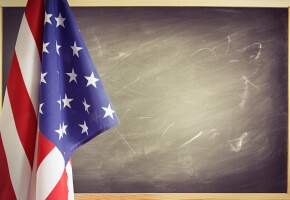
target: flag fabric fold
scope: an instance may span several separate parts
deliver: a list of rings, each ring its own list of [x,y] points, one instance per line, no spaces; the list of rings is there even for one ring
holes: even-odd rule
[[[92,60],[70,8],[66,0],[51,0],[47,1],[37,0],[29,0],[26,7],[20,27],[7,85],[0,122],[0,199],[55,199],[73,199],[73,191],[71,161],[73,151],[99,134],[119,124],[116,113],[103,85],[99,74]]]

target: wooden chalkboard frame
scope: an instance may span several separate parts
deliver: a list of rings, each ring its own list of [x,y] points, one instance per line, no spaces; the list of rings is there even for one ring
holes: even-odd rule
[[[241,1],[221,0],[217,0],[213,1],[209,0],[169,0],[165,1],[143,0],[134,1],[132,0],[124,0],[120,1],[116,0],[69,0],[70,5],[73,7],[113,6],[188,6],[211,7],[261,7],[284,8],[288,8],[288,50],[290,45],[289,39],[290,13],[289,4],[290,6],[290,0],[278,0],[274,1],[268,0],[245,0]],[[178,199],[188,199],[211,200],[277,200],[283,200],[290,199],[290,177],[289,173],[290,169],[290,154],[288,153],[288,161],[287,193],[210,193],[188,193],[184,194],[162,193],[156,194],[151,193],[141,194],[137,193],[113,194],[108,193],[102,194],[97,194],[93,193],[89,194],[75,194],[75,200],[90,199],[92,200],[97,199],[124,199],[128,200],[132,199],[165,199],[169,200]],[[2,79],[3,35],[3,7],[25,7],[27,0],[0,0],[0,77],[0,92],[2,95]],[[288,152],[290,151],[289,141],[290,135],[288,130]],[[288,105],[289,105],[290,93],[288,86]],[[288,69],[288,84],[289,86],[290,74]],[[290,63],[289,60],[289,49],[288,52],[288,67]],[[0,105],[2,105],[2,100],[0,97]],[[289,125],[289,119],[288,121],[288,127]],[[288,108],[288,114],[289,112],[289,107]]]

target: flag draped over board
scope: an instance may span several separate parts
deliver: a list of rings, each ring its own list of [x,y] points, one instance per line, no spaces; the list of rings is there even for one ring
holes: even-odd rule
[[[74,150],[97,135],[117,125],[119,121],[90,56],[68,4],[67,0],[46,0],[44,5],[44,0],[29,0],[26,7],[21,23],[16,44],[7,85],[0,122],[0,199],[27,199],[31,200],[54,199],[73,199],[73,185],[72,180],[71,157]]]

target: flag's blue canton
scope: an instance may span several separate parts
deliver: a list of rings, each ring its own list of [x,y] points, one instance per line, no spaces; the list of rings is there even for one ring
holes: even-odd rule
[[[45,22],[42,64],[40,88],[40,102],[39,113],[40,111],[39,126],[40,130],[62,153],[66,163],[70,159],[71,155],[76,148],[94,137],[104,131],[119,124],[117,116],[104,88],[97,71],[86,47],[72,13],[66,0],[48,0],[46,4]]]

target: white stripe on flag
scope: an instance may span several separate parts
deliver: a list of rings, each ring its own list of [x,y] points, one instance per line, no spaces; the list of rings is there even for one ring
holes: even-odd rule
[[[74,191],[73,182],[73,178],[72,167],[71,162],[68,162],[66,167],[66,171],[68,176],[68,200],[74,200]]]
[[[2,119],[0,123],[1,131],[1,135],[7,159],[10,176],[11,180],[14,190],[16,196],[18,200],[24,199],[26,200],[28,196],[28,191],[30,183],[30,179],[31,171],[30,165],[17,132],[14,120],[10,102],[8,95],[8,93],[5,94],[3,108],[2,112],[5,113],[5,119],[2,115]]]
[[[64,158],[56,146],[45,158],[41,163],[39,167],[38,168],[36,178],[36,199],[39,200],[45,200],[48,196],[53,190],[58,183],[62,176],[65,168],[64,162]]]
[[[31,174],[31,179],[29,193],[28,199],[31,200],[36,200],[36,174],[37,166],[37,162],[38,150],[37,152],[38,146],[39,129],[38,127],[37,131],[38,129],[36,137],[35,150],[34,155],[33,168]]]
[[[15,50],[20,67],[25,84],[37,117],[38,116],[39,96],[39,91],[41,63],[37,47],[33,36],[30,29],[25,14],[22,19],[15,48]]]

